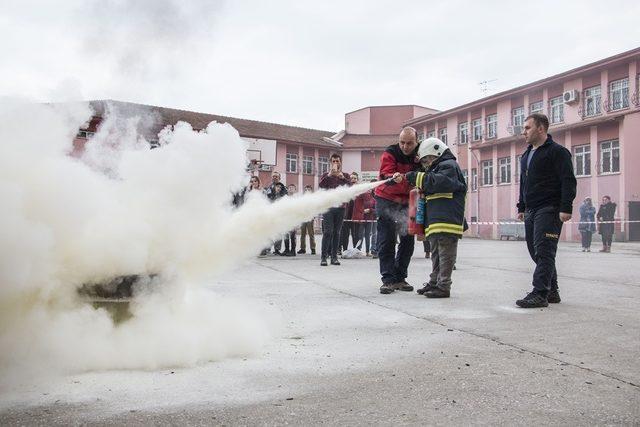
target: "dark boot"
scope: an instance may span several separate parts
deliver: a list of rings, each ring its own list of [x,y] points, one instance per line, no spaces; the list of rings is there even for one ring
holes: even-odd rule
[[[389,294],[394,292],[395,290],[394,284],[390,283],[384,283],[380,288],[380,293],[383,294]]]
[[[436,286],[436,287],[425,292],[424,295],[428,298],[449,298],[450,296],[450,291],[448,290],[443,289]]]
[[[424,283],[422,288],[418,289],[417,292],[419,295],[423,295],[426,292],[435,288],[437,286],[434,284],[432,284],[428,282],[427,282],[425,283]]]
[[[559,293],[557,289],[553,289],[549,291],[547,298],[548,303],[552,303],[556,304],[561,302],[561,299]]]
[[[529,308],[548,307],[548,301],[546,297],[536,292],[531,292],[526,296],[522,299],[516,301],[516,305],[522,308]]]
[[[396,290],[405,291],[409,292],[414,290],[414,287],[406,282],[406,280],[402,280],[404,281],[398,282],[393,284]]]

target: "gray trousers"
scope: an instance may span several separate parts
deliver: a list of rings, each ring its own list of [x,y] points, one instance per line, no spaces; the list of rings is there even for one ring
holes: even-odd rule
[[[445,234],[436,234],[428,237],[431,250],[432,270],[430,277],[429,284],[440,288],[444,290],[450,290],[452,282],[451,277],[454,265],[457,257],[458,237]]]

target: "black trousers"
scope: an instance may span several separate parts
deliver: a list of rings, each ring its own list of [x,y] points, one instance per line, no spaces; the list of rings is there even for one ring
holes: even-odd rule
[[[379,260],[381,279],[384,284],[395,283],[404,281],[408,274],[408,267],[414,251],[415,237],[407,233],[408,207],[382,198],[376,197],[376,209],[378,217],[377,226],[377,252]],[[396,240],[399,235],[399,243],[396,252]]]
[[[322,224],[323,230],[323,235],[321,253],[322,258],[327,258],[329,255],[332,258],[337,258],[337,253],[340,242],[340,233],[344,219],[345,209],[341,207],[342,208],[332,208],[323,214],[323,220]]]
[[[525,231],[527,246],[531,257],[536,265],[533,276],[533,285],[534,291],[542,295],[546,296],[550,290],[554,290],[558,288],[555,260],[558,243],[562,227],[562,223],[559,217],[559,209],[553,206],[549,206],[536,209],[528,209],[525,213]]]
[[[296,234],[296,229],[294,229],[286,234],[284,242],[285,250],[287,252],[292,251],[290,252],[295,252],[296,250],[296,239],[297,241]]]
[[[581,231],[581,234],[582,248],[590,248],[592,241],[592,236],[593,232],[591,231]]]

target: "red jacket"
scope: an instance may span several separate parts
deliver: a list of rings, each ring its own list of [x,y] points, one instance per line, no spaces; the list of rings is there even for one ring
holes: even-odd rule
[[[395,172],[399,172],[402,174],[419,169],[420,164],[415,160],[415,152],[408,156],[403,153],[397,143],[388,147],[382,155],[379,175],[379,179],[387,179],[392,177]],[[400,183],[382,184],[375,189],[375,196],[408,206],[409,197],[409,193],[412,188],[405,178]]]
[[[354,201],[352,219],[357,221],[368,220],[374,220],[376,216],[375,213],[375,200],[371,192],[368,191],[356,197]],[[370,209],[369,213],[364,213],[364,209]]]

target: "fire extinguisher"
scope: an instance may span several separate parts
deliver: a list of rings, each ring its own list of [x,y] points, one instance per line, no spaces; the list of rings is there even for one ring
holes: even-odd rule
[[[416,235],[419,241],[424,239],[424,224],[425,202],[421,195],[420,190],[415,188],[410,191],[409,197],[408,220],[408,233],[411,235]]]

